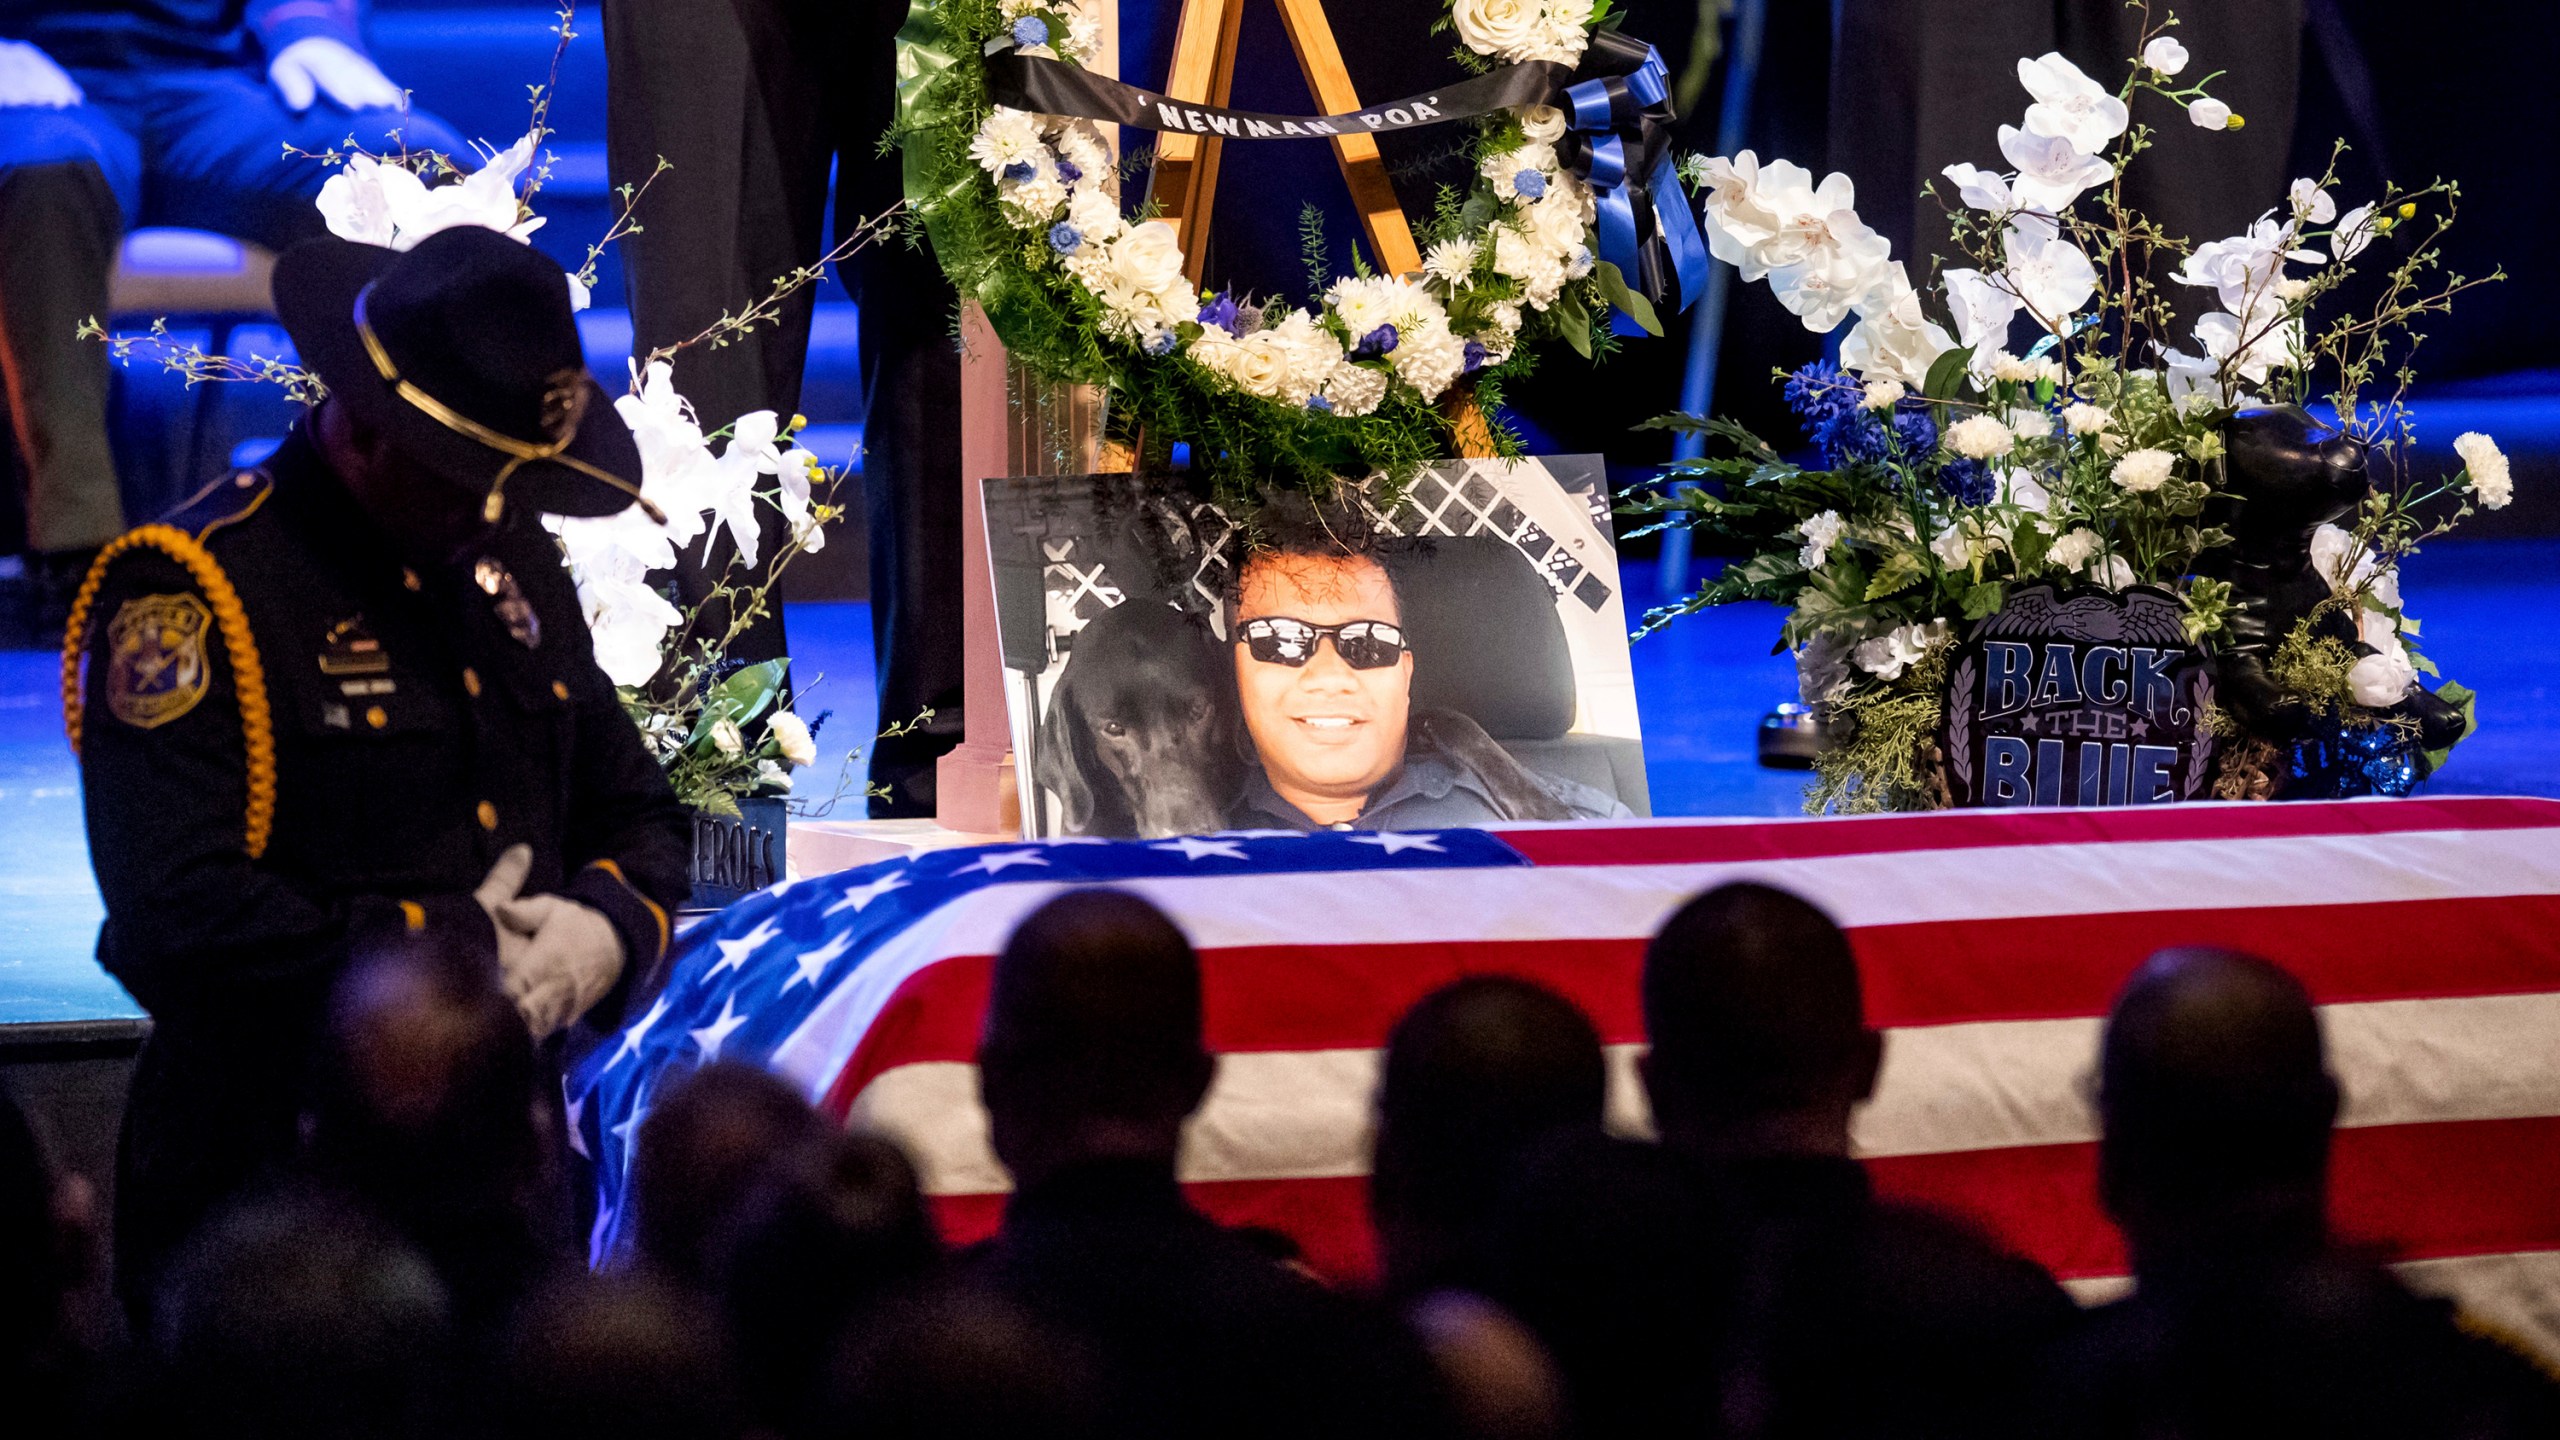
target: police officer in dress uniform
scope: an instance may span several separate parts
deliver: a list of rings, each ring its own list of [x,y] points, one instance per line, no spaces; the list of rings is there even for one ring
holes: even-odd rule
[[[562,270],[534,250],[489,229],[462,226],[403,253],[322,238],[288,251],[274,273],[278,313],[328,393],[264,465],[219,479],[169,517],[111,543],[89,575],[66,638],[66,718],[82,767],[92,859],[107,909],[98,956],[155,1018],[132,1085],[120,1159],[117,1240],[124,1293],[145,1298],[162,1261],[215,1204],[293,1146],[302,1071],[334,976],[371,935],[419,931],[488,960],[540,1040],[651,979],[688,880],[689,822],[602,673],[543,514],[607,516],[634,502],[641,471],[634,441],[584,366]]]

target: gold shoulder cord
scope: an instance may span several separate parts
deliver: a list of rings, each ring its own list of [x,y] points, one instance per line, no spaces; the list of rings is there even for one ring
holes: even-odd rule
[[[197,539],[171,524],[150,524],[131,531],[106,546],[91,567],[72,605],[62,650],[62,689],[66,731],[75,755],[80,749],[84,711],[81,668],[90,613],[111,562],[139,548],[161,551],[186,569],[208,599],[231,665],[244,734],[248,791],[245,820],[245,849],[250,859],[261,858],[271,837],[276,801],[277,772],[273,720],[261,659],[238,594],[219,565]]]

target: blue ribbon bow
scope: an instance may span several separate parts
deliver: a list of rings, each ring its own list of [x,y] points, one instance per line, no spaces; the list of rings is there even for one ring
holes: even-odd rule
[[[1686,310],[1702,294],[1710,256],[1682,190],[1670,151],[1669,124],[1676,118],[1670,104],[1667,69],[1653,45],[1611,31],[1594,34],[1583,68],[1608,71],[1566,87],[1564,94],[1570,125],[1581,143],[1573,147],[1570,162],[1595,195],[1598,258],[1616,267],[1629,287],[1660,309],[1676,295],[1675,313]],[[1611,328],[1622,337],[1647,333],[1626,310],[1614,310]]]

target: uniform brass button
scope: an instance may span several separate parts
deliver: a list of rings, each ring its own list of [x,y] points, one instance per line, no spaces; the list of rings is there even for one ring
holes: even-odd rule
[[[404,587],[411,592],[419,592],[422,588],[421,579],[413,569],[404,568],[402,572],[402,579]]]
[[[483,800],[477,807],[477,820],[484,830],[494,832],[498,825],[498,816],[495,806],[490,802]]]
[[[552,684],[551,689],[556,698],[563,701],[568,701],[570,693],[564,682],[555,680]]]
[[[467,667],[462,672],[463,683],[468,694],[476,699],[482,692],[482,683],[475,669]]]
[[[377,705],[369,707],[365,713],[365,720],[370,727],[378,730],[384,728],[388,722],[388,715],[383,707]]]

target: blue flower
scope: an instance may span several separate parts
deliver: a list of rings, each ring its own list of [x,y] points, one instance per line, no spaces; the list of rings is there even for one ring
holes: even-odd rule
[[[1025,49],[1047,45],[1050,40],[1050,28],[1046,21],[1036,16],[1024,16],[1014,21],[1010,29],[1010,35],[1016,45]]]
[[[1937,482],[1943,493],[1963,505],[1976,506],[1987,504],[1997,497],[1999,486],[1998,475],[1985,462],[1967,457],[1950,461],[1938,471]]]
[[[1017,161],[1006,165],[1001,173],[1004,179],[1018,183],[1031,181],[1037,174],[1036,166],[1031,161]]]
[[[1488,348],[1479,341],[1471,339],[1465,342],[1462,352],[1463,358],[1463,373],[1474,373],[1483,367],[1490,355]]]
[[[1148,354],[1158,357],[1170,354],[1176,348],[1177,340],[1173,333],[1166,331],[1159,333],[1145,343],[1145,349]]]
[[[1931,417],[1929,403],[1917,397],[1906,397],[1897,403],[1891,422],[1893,432],[1905,453],[1914,457],[1925,456],[1935,449],[1939,442],[1939,430]]]
[[[1072,185],[1081,179],[1083,172],[1080,166],[1061,156],[1055,162],[1056,172],[1062,182]]]
[[[1377,327],[1359,340],[1352,353],[1356,357],[1372,357],[1383,356],[1393,351],[1401,339],[1395,326],[1388,324]]]
[[[1051,226],[1047,234],[1048,242],[1054,251],[1060,254],[1072,254],[1084,243],[1081,234],[1072,224],[1062,221]]]
[[[1222,291],[1213,298],[1202,304],[1198,313],[1198,321],[1205,326],[1212,326],[1233,332],[1236,328],[1239,306],[1230,291]]]
[[[1321,395],[1313,395],[1307,402],[1307,409],[1322,413],[1332,413],[1335,407],[1328,397]]]
[[[1856,411],[1862,402],[1863,386],[1827,361],[1817,360],[1792,373],[1783,386],[1783,399],[1811,432],[1846,413]]]
[[[1516,173],[1513,181],[1515,192],[1522,198],[1535,201],[1546,193],[1548,186],[1545,176],[1538,170],[1525,168]]]
[[[1850,405],[1811,427],[1811,435],[1829,467],[1837,468],[1850,463],[1878,463],[1887,459],[1892,447],[1892,435],[1874,414]]]
[[[833,710],[829,708],[820,712],[808,722],[808,729],[813,740],[820,733],[833,714]]]

